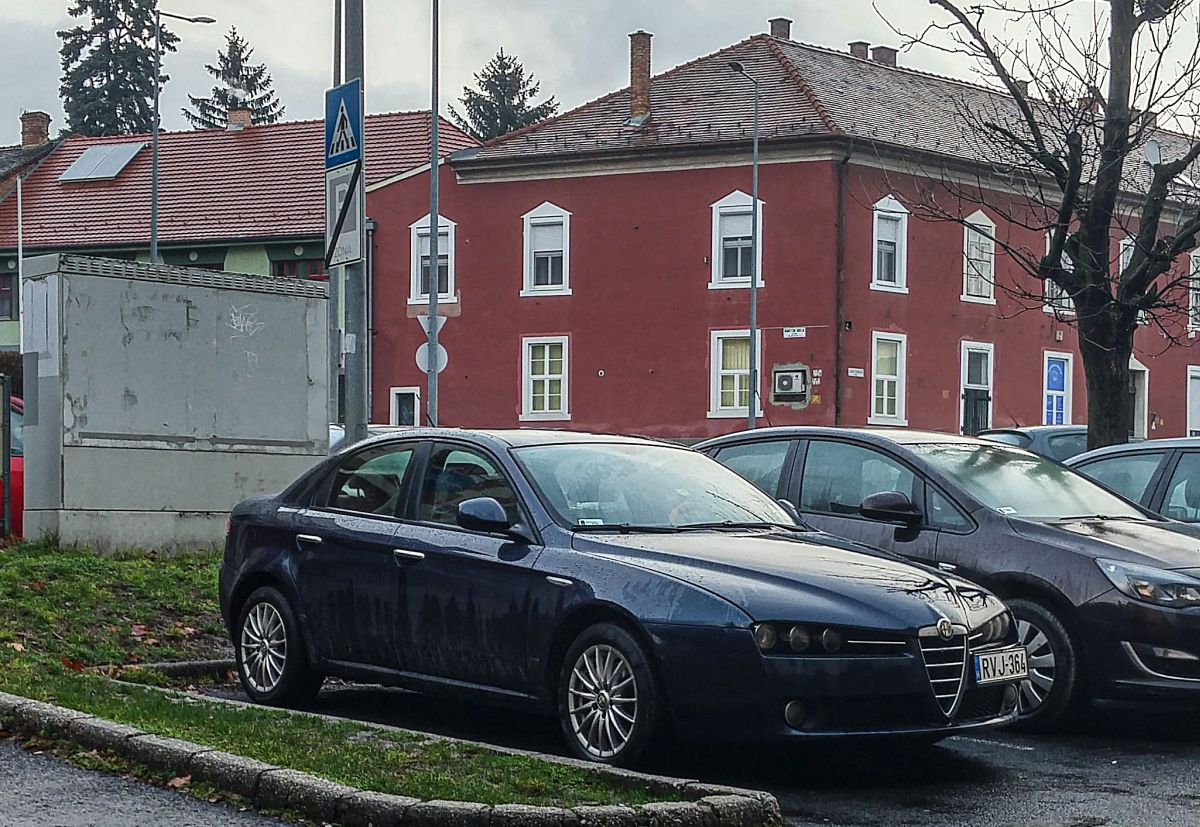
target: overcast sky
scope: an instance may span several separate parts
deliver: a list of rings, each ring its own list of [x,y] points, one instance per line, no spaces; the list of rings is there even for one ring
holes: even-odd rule
[[[572,107],[628,84],[628,33],[641,28],[653,33],[653,63],[655,73],[766,30],[768,18],[782,15],[794,19],[793,38],[842,49],[849,40],[894,43],[897,39],[867,0],[654,0],[444,0],[441,4],[442,40],[442,112],[500,46],[517,55],[542,83],[543,93],[554,94],[565,107]],[[214,58],[230,25],[236,26],[255,48],[255,58],[268,64],[289,120],[321,117],[324,90],[332,78],[332,0],[161,0],[163,11],[216,17],[218,25],[175,24],[172,29],[182,38],[178,52],[166,56],[164,69],[172,78],[163,91],[163,128],[188,128],[180,113],[188,93],[206,95],[214,82],[202,67]],[[65,125],[58,93],[60,75],[58,30],[72,26],[67,0],[0,0],[0,145],[19,141],[18,114],[23,110],[49,111],[54,132]],[[372,112],[429,107],[430,0],[366,0],[366,104]],[[931,18],[927,0],[875,0],[888,18],[912,27]],[[925,49],[900,58],[904,62],[924,69],[962,75],[970,70],[948,56]]]

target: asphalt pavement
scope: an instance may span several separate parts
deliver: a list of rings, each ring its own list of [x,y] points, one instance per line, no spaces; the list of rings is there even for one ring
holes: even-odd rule
[[[685,747],[656,759],[651,771],[768,790],[778,797],[788,825],[921,825],[927,827],[974,825],[1060,825],[1067,827],[1200,825],[1200,714],[1190,711],[1105,706],[1073,730],[1047,737],[996,732],[977,737],[953,737],[934,747],[816,747],[785,750]],[[310,710],[524,749],[563,754],[555,721],[464,702],[421,696],[399,690],[350,685],[326,687]]]
[[[0,740],[0,824],[11,827],[162,827],[278,827],[286,823],[251,812],[240,812],[225,805],[205,802],[178,791],[163,789],[141,782],[103,773],[79,769],[51,756],[25,752],[13,740]]]

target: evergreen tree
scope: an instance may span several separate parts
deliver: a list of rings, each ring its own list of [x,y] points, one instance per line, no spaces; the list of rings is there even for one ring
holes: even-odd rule
[[[502,48],[474,77],[477,90],[465,86],[460,101],[465,112],[461,115],[451,106],[451,114],[458,126],[479,140],[484,141],[503,135],[556,114],[559,106],[553,96],[539,104],[532,106],[531,100],[539,94],[540,86],[514,55],[505,54]]]
[[[278,122],[284,113],[284,106],[277,100],[273,85],[273,81],[264,64],[255,65],[250,62],[254,51],[232,26],[226,37],[225,51],[218,52],[217,65],[207,64],[206,70],[218,80],[219,85],[213,87],[211,98],[188,96],[194,111],[184,108],[183,114],[194,128],[214,128],[226,126],[229,108],[247,108],[251,110],[253,125],[272,124]]]
[[[153,78],[155,62],[154,23],[155,0],[73,0],[67,12],[74,18],[86,18],[87,23],[57,33],[62,41],[60,54],[63,73],[60,88],[69,131],[90,136],[143,133],[151,131],[153,123]],[[163,51],[174,51],[179,38],[164,27],[159,31]],[[160,84],[168,80],[167,75],[160,75]]]

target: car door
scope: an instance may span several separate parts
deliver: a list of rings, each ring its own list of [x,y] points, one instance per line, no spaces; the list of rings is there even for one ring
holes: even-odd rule
[[[408,442],[375,446],[351,453],[337,465],[324,485],[315,492],[312,504],[295,515],[296,536],[295,572],[305,626],[322,659],[399,670],[398,617],[400,606],[400,570],[393,555],[394,540],[420,443]]]
[[[509,536],[465,530],[456,523],[457,505],[476,497],[494,497],[504,508],[512,524],[527,532],[530,522],[514,486],[498,460],[477,446],[442,441],[431,445],[412,503],[410,517],[397,537],[397,553],[405,557],[400,573],[406,611],[399,627],[406,672],[529,694],[541,693],[528,641],[532,624],[552,624],[560,590],[533,568],[542,546]]]
[[[867,543],[928,564],[934,564],[936,559],[937,532],[924,525],[910,527],[867,519],[859,514],[859,505],[870,495],[887,491],[898,491],[904,494],[920,509],[925,502],[924,480],[896,456],[867,445],[836,439],[812,439],[807,442],[797,460],[800,483],[796,503],[806,522],[831,534]]]
[[[1200,522],[1200,451],[1185,450],[1177,453],[1176,457],[1169,461],[1163,473],[1165,484],[1161,485],[1157,494],[1152,500],[1150,507],[1155,511],[1171,519],[1194,523]]]
[[[782,498],[787,496],[786,483],[792,463],[797,441],[790,439],[771,439],[737,443],[720,447],[710,453],[715,459],[774,497]]]
[[[1148,508],[1169,453],[1164,449],[1156,451],[1133,451],[1103,455],[1094,460],[1072,466],[1077,471],[1132,501]]]

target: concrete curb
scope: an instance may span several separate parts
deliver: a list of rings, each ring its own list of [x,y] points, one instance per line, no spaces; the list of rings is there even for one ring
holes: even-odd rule
[[[492,805],[454,801],[428,801],[355,789],[309,774],[272,765],[173,738],[166,738],[73,710],[0,692],[0,727],[27,734],[45,734],[66,739],[92,749],[102,749],[158,770],[185,774],[246,797],[264,807],[287,807],[319,821],[358,827],[725,827],[765,827],[782,823],[778,802],[768,793],[702,784],[694,781],[649,775],[551,756],[558,762],[584,768],[619,782],[638,783],[657,793],[695,795],[697,800],[628,806],[582,806],[570,809],[512,804]],[[474,744],[479,747],[516,755],[538,754]],[[419,734],[437,740],[457,740]]]

